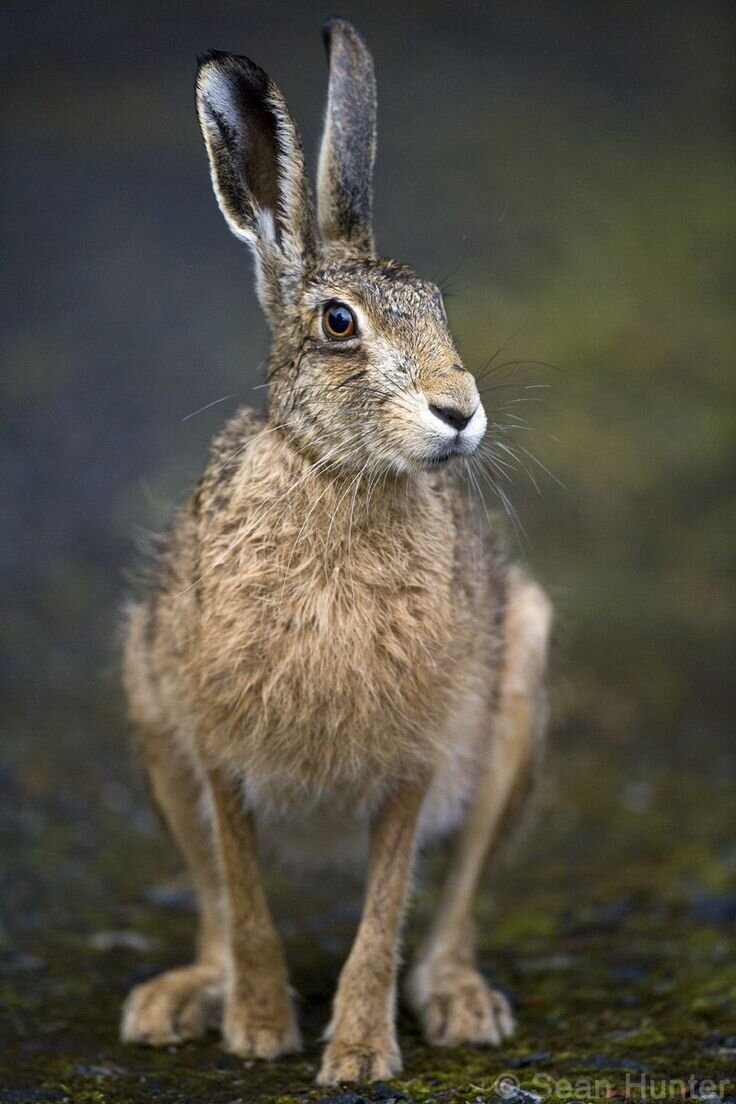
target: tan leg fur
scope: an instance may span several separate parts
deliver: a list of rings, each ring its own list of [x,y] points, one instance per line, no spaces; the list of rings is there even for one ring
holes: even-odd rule
[[[415,782],[401,784],[378,812],[371,836],[370,861],[363,915],[351,953],[343,969],[334,1002],[333,1017],[328,1033],[330,1041],[324,1055],[318,1082],[326,1085],[342,1081],[369,1081],[394,1077],[401,1071],[401,1060],[395,1032],[396,981],[400,927],[408,891],[417,823],[427,784]]]
[[[203,1035],[210,1028],[219,1024],[221,1014],[224,972],[223,954],[224,938],[220,901],[220,876],[211,836],[203,819],[197,816],[202,790],[193,768],[174,753],[163,758],[154,739],[144,746],[148,770],[154,798],[188,864],[197,890],[199,909],[199,928],[196,962],[190,966],[169,971],[135,987],[128,996],[123,1009],[121,1031],[122,1041],[158,1045],[176,1043]]]
[[[514,1022],[508,1002],[501,993],[490,988],[476,967],[472,913],[473,900],[486,860],[500,840],[507,819],[521,803],[528,790],[543,732],[546,710],[544,679],[552,608],[542,590],[515,571],[511,574],[506,626],[506,653],[489,762],[478,780],[475,795],[458,838],[450,870],[442,892],[437,916],[407,981],[407,999],[422,1022],[426,1040],[434,1045],[499,1044],[514,1031]]]
[[[301,1044],[288,986],[287,970],[282,945],[271,918],[261,880],[257,857],[255,828],[252,815],[245,811],[241,793],[222,772],[211,771],[210,779],[225,888],[228,940],[228,975],[223,1021],[223,1038],[227,1050],[244,1057],[273,1058],[281,1054],[300,1050]]]

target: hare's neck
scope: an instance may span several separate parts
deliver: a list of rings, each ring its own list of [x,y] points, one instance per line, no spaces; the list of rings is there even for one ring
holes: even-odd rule
[[[331,547],[344,550],[355,540],[367,539],[378,544],[399,537],[408,530],[415,531],[432,495],[428,477],[422,474],[401,476],[351,471],[335,471],[328,462],[301,456],[299,462],[289,466],[289,484],[278,492],[290,501],[283,521],[290,527],[297,523],[304,537],[320,537]]]

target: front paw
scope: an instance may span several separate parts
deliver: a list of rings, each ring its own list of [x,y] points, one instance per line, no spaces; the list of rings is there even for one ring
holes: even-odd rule
[[[453,1047],[469,1044],[497,1046],[514,1031],[515,1024],[509,1003],[503,994],[489,987],[482,975],[472,966],[450,961],[419,964],[409,977],[408,994],[410,1003],[421,1022],[426,1040],[432,1045]]]
[[[343,1082],[353,1082],[364,1083],[387,1080],[399,1075],[402,1067],[400,1052],[394,1039],[377,1039],[359,1043],[342,1042],[333,1038],[325,1050],[320,1071],[317,1077],[317,1083],[321,1085],[332,1085]]]
[[[268,1017],[255,1014],[246,1005],[239,1003],[231,1003],[226,1008],[223,1020],[223,1044],[227,1051],[243,1058],[275,1059],[281,1055],[301,1051],[301,1040],[293,1009],[289,1003],[281,1011]]]

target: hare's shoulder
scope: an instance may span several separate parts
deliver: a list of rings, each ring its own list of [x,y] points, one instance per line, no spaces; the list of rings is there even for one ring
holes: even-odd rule
[[[164,592],[177,592],[191,585],[198,566],[197,547],[215,517],[227,512],[230,499],[230,485],[250,444],[266,424],[264,416],[251,408],[240,407],[211,442],[208,461],[201,477],[192,491],[161,534],[150,534],[142,541],[138,563],[130,574],[132,596],[134,603],[151,604]]]
[[[232,451],[243,445],[262,429],[266,424],[266,419],[264,414],[250,407],[243,406],[238,408],[212,441],[210,453],[210,463],[229,464]]]
[[[266,425],[266,420],[263,414],[249,407],[240,407],[212,440],[207,465],[200,484],[205,484],[211,487],[221,484],[226,486],[242,464],[244,455],[252,441]]]
[[[227,511],[230,504],[233,484],[249,453],[257,438],[266,425],[266,420],[263,414],[249,407],[240,407],[211,441],[207,463],[191,499],[191,511],[198,521],[207,520],[210,524],[213,519]]]

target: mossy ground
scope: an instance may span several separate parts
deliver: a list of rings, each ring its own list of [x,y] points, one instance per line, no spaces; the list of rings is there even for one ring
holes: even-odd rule
[[[733,801],[734,761],[726,755],[705,756],[707,767],[646,757],[567,735],[551,746],[535,824],[513,854],[492,873],[479,905],[481,964],[514,1001],[520,1025],[516,1036],[499,1050],[438,1051],[424,1047],[413,1021],[402,1011],[399,1025],[406,1072],[391,1089],[416,1101],[492,1101],[501,1073],[549,1099],[668,1098],[704,1094],[702,1081],[721,1082],[720,1097],[736,1092],[736,837]],[[120,1003],[131,984],[188,958],[194,924],[186,892],[176,890],[177,859],[148,809],[143,788],[131,767],[119,714],[46,701],[16,724],[2,761],[0,826],[5,864],[0,941],[0,1102],[67,1100],[80,1104],[134,1104],[155,1099],[163,1104],[209,1104],[311,1101],[340,1095],[313,1086],[330,997],[358,915],[359,893],[353,886],[308,891],[276,878],[270,887],[301,1001],[305,1053],[273,1064],[246,1063],[221,1053],[215,1040],[157,1051],[121,1046],[116,1037]],[[429,858],[408,927],[410,946],[432,906],[437,860]],[[359,1090],[367,1101],[391,1094],[380,1088]]]

